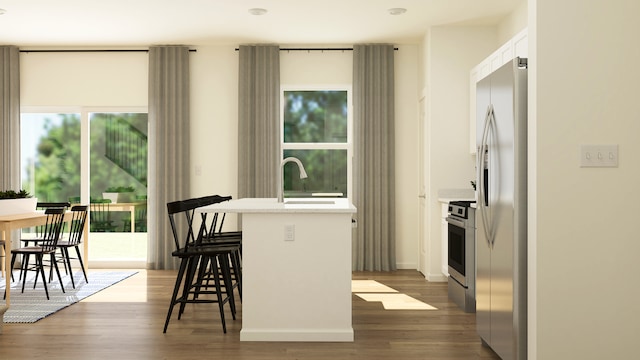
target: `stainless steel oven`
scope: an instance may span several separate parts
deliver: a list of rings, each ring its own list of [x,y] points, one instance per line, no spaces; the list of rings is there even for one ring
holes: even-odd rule
[[[471,205],[475,202],[469,201],[454,201],[449,203],[447,220],[448,224],[448,263],[449,277],[448,281],[449,293],[449,298],[467,312],[475,312],[475,209]]]

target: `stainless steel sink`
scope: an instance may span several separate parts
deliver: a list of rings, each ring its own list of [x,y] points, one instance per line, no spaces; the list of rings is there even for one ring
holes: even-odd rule
[[[288,200],[284,202],[285,204],[298,205],[331,205],[335,204],[335,201],[331,200],[315,200],[317,201],[311,200]]]

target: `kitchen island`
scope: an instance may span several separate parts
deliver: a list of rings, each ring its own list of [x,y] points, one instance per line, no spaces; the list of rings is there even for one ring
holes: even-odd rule
[[[315,341],[338,342],[353,341],[351,288],[352,216],[357,210],[347,199],[305,198],[285,199],[284,203],[280,203],[274,198],[244,198],[198,208],[197,212],[220,213],[242,213],[243,285],[241,341]]]

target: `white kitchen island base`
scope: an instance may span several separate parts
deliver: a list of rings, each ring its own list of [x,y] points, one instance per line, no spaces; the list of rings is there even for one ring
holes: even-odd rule
[[[352,325],[351,267],[352,231],[351,218],[356,209],[345,199],[337,199],[335,204],[280,204],[273,199],[241,199],[201,208],[203,212],[242,212],[243,250],[243,285],[241,341],[308,341],[349,342],[355,340]]]

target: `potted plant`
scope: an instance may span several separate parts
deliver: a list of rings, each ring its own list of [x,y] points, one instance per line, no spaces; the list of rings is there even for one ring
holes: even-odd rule
[[[36,210],[37,198],[32,197],[26,190],[15,191],[13,190],[7,190],[5,191],[0,191],[0,216],[5,215],[28,213]]]
[[[135,192],[134,186],[114,186],[106,189],[102,195],[104,199],[109,199],[113,203],[121,203],[130,202],[134,201],[135,197],[134,190]]]

